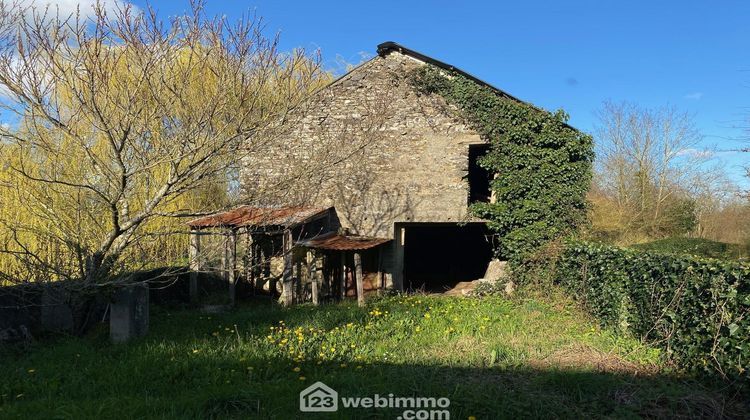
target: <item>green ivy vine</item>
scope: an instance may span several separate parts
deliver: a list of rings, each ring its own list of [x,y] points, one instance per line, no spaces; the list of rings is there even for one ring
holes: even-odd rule
[[[506,97],[455,72],[447,72],[431,66],[423,66],[413,72],[410,78],[412,84],[423,94],[439,94],[449,104],[456,106],[468,124],[490,143],[490,150],[478,163],[496,177],[490,183],[496,199],[494,203],[476,203],[471,206],[472,214],[488,220],[488,226],[498,234],[497,256],[518,264],[553,239],[564,237],[573,232],[587,220],[586,194],[590,185],[594,155],[592,137],[567,125],[568,115],[562,110],[551,113]]]

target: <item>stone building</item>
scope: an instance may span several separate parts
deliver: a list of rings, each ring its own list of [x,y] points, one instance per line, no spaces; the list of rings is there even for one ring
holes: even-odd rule
[[[248,140],[247,153],[243,161],[241,179],[250,209],[289,208],[326,210],[328,220],[336,220],[323,231],[299,233],[304,221],[288,228],[297,230],[296,237],[290,238],[287,246],[342,253],[343,271],[330,276],[346,278],[353,261],[346,251],[358,251],[352,243],[335,248],[316,248],[316,234],[324,241],[336,231],[340,240],[355,241],[359,238],[377,239],[377,245],[361,251],[366,262],[363,277],[376,273],[372,281],[366,282],[365,289],[381,288],[442,290],[458,283],[483,277],[492,255],[492,238],[483,221],[472,218],[467,210],[470,202],[491,200],[488,175],[476,162],[489,149],[486,141],[464,123],[456,110],[438,96],[421,94],[409,81],[414,70],[422,66],[432,66],[459,73],[511,100],[517,99],[454,67],[392,42],[377,46],[377,56],[361,64],[314,94],[265,134]],[[258,232],[257,227],[237,222],[233,228]],[[343,287],[353,288],[354,280]]]

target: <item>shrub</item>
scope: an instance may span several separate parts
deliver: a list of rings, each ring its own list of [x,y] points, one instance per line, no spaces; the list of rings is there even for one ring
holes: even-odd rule
[[[687,369],[718,373],[726,377],[747,377],[750,363],[750,265],[742,263],[645,252],[589,243],[568,243],[561,255],[556,272],[556,280],[571,292],[589,311],[606,325],[634,335],[665,348],[668,356]]]
[[[721,242],[698,238],[688,238],[674,237],[631,246],[637,249],[648,251],[675,254],[681,254],[712,258],[725,259],[738,259],[745,258],[748,253],[748,249],[744,245]]]

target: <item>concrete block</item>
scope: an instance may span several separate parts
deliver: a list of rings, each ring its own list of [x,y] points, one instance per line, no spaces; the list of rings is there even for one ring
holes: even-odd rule
[[[502,278],[506,276],[507,272],[507,261],[501,261],[497,259],[492,259],[488,265],[484,278],[485,279],[494,281]]]
[[[146,335],[149,324],[149,291],[147,285],[134,285],[121,288],[115,292],[112,303],[110,305],[110,337],[113,342],[118,343],[126,342],[132,339]]]

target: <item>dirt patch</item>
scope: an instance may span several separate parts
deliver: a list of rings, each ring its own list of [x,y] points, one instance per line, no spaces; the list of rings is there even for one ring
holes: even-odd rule
[[[624,360],[618,356],[613,354],[601,352],[589,346],[581,345],[575,345],[560,349],[556,351],[548,356],[541,359],[533,359],[529,361],[529,365],[534,368],[541,369],[557,368],[558,369],[590,369],[598,372],[617,373],[621,373],[635,375],[648,375],[656,373],[657,368],[655,366],[638,364]]]

